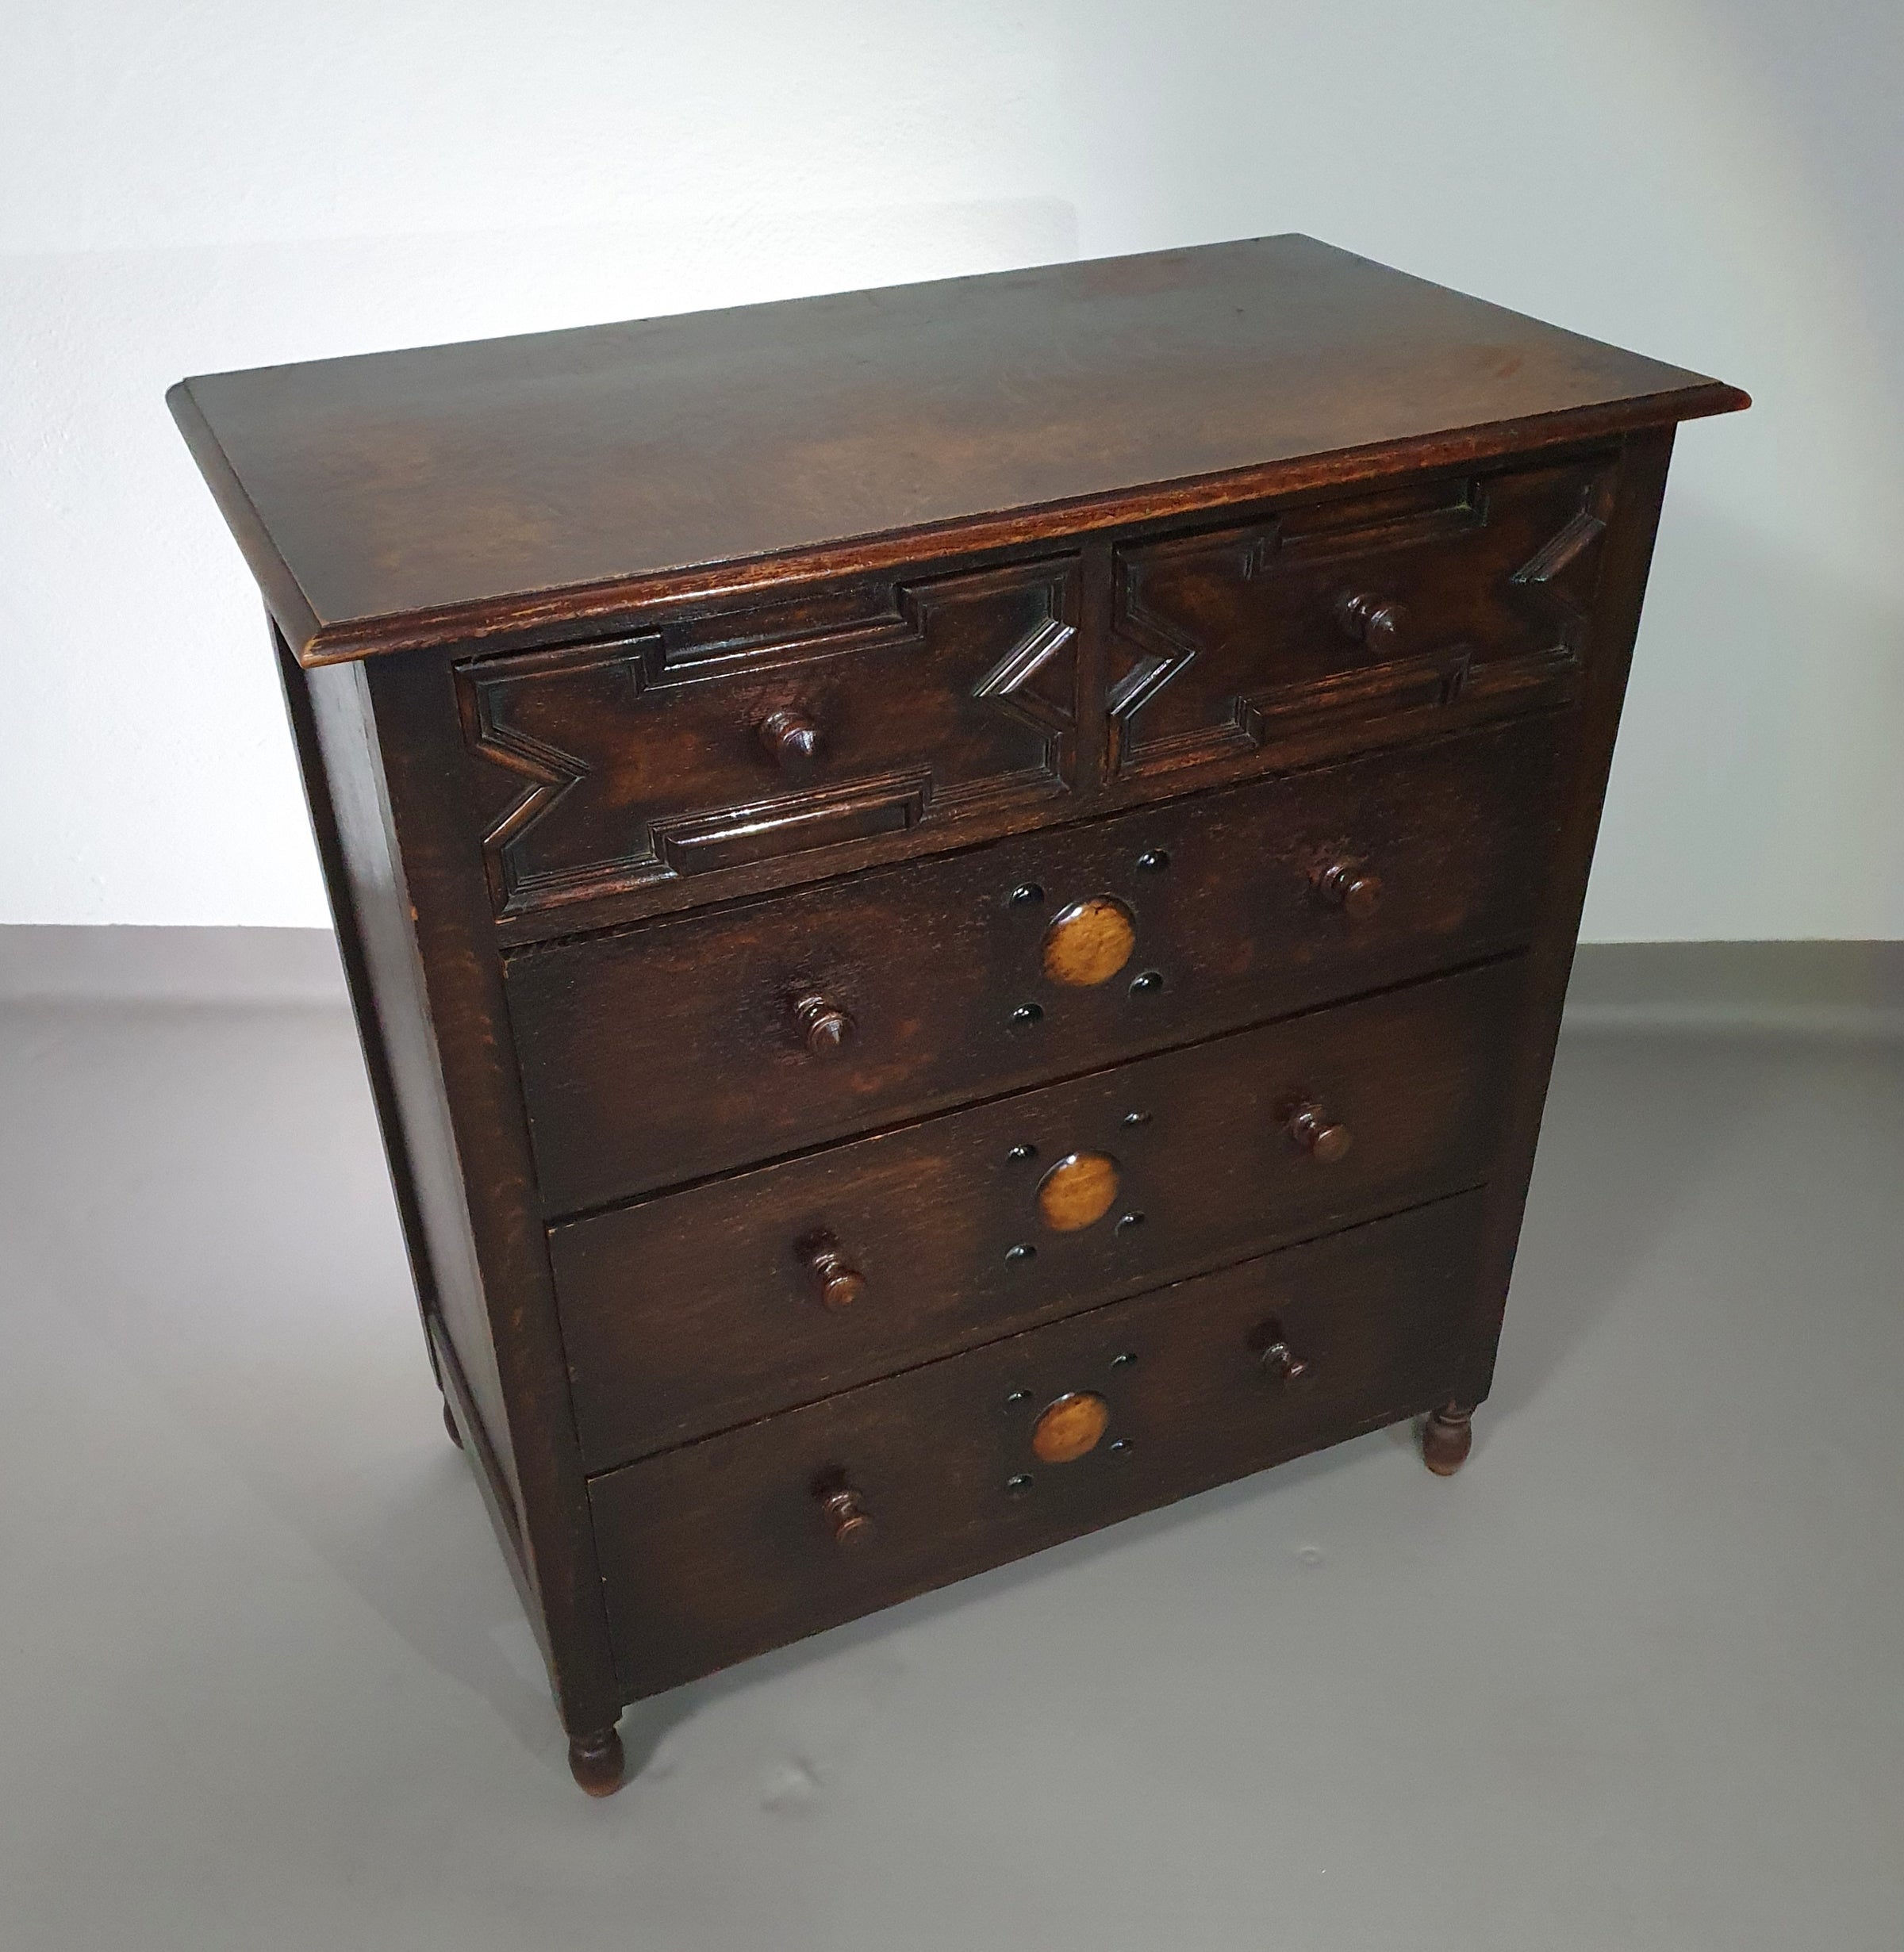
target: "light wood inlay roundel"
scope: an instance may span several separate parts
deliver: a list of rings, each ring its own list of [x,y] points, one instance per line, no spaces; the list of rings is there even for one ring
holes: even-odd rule
[[[1034,1452],[1043,1463],[1057,1463],[1075,1460],[1094,1448],[1104,1435],[1109,1421],[1109,1407],[1104,1398],[1094,1393],[1067,1393],[1046,1406],[1034,1425],[1031,1439]]]
[[[1104,1216],[1116,1200],[1120,1182],[1116,1162],[1107,1155],[1095,1152],[1073,1153],[1054,1165],[1039,1185],[1036,1202],[1043,1223],[1054,1231],[1076,1231],[1089,1226]]]
[[[1105,983],[1129,961],[1135,943],[1134,922],[1130,910],[1111,897],[1099,897],[1073,904],[1056,917],[1047,929],[1043,940],[1042,966],[1045,976],[1054,983],[1073,987],[1089,987]]]

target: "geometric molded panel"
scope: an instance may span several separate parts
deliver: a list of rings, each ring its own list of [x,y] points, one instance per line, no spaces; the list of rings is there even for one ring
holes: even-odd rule
[[[1077,713],[1077,561],[1071,556],[910,584],[888,579],[749,608],[670,619],[621,639],[466,662],[456,673],[465,738],[492,810],[484,846],[496,911],[506,916],[1061,796],[1071,788]],[[513,783],[505,801],[486,782]],[[774,738],[780,725],[800,727],[798,738]]]
[[[1599,550],[1616,470],[1610,458],[1485,475],[1447,477],[1283,508],[1256,523],[1124,545],[1115,552],[1107,765],[1113,777],[1150,776],[1245,755],[1314,725],[1378,736],[1387,722],[1480,698],[1557,703],[1577,691]]]

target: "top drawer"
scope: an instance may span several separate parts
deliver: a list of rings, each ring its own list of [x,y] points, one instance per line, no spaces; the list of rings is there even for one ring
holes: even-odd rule
[[[1553,841],[1573,715],[1551,715],[1322,771],[1184,800],[707,914],[649,922],[621,934],[519,953],[508,959],[506,985],[546,1212],[562,1215],[1521,947],[1529,938]]]
[[[457,671],[459,711],[491,823],[484,846],[493,902],[504,917],[790,855],[1062,797],[1070,790],[1074,746],[1078,563],[1067,556],[911,583],[885,580],[826,589],[778,604],[669,619],[624,639],[474,661]]]
[[[1483,475],[1435,477],[1285,506],[1255,520],[1123,544],[1116,551],[1109,674],[1107,761],[1111,780],[1126,791],[1189,768],[1230,771],[1334,732],[1349,746],[1376,736],[1382,724],[1449,712],[1488,715],[1564,701],[1575,693],[1599,566],[1599,541],[1611,514],[1618,464],[1606,456]]]

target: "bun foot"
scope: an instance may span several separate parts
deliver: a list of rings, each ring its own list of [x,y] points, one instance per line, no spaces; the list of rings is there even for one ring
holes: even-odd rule
[[[576,1782],[589,1796],[600,1798],[613,1795],[623,1785],[625,1764],[624,1751],[617,1727],[611,1725],[605,1730],[570,1738],[569,1754],[570,1766]]]
[[[1472,1408],[1451,1404],[1430,1413],[1424,1424],[1422,1436],[1422,1458],[1428,1469],[1438,1475],[1450,1476],[1458,1471],[1470,1453],[1472,1442]]]
[[[445,1428],[451,1441],[460,1450],[464,1448],[464,1440],[455,1421],[453,1411],[446,1395],[443,1402],[443,1414]]]

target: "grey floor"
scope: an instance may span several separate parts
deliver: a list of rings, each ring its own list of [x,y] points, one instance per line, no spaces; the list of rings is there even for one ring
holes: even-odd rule
[[[1904,1945],[1904,1046],[1847,1034],[1647,1026],[1616,1009],[1564,1039],[1495,1395],[1462,1477],[1431,1478],[1398,1432],[1381,1433],[761,1661],[630,1717],[647,1768],[617,1800],[594,1804],[573,1789],[532,1647],[462,1459],[443,1439],[347,1019],[321,1000],[208,1008],[99,1000],[0,1013],[0,1945],[29,1948],[816,1948],[898,1952],[1230,1949],[1885,1948]]]

